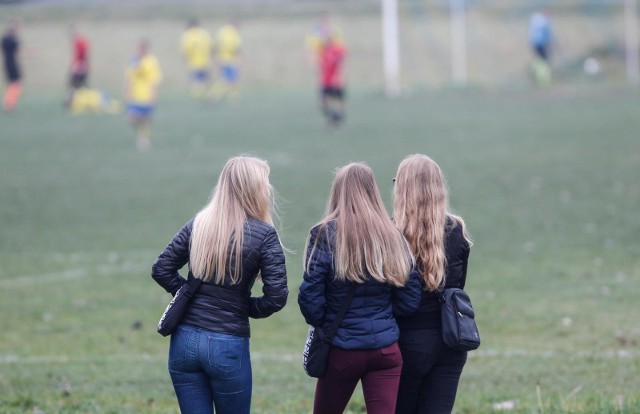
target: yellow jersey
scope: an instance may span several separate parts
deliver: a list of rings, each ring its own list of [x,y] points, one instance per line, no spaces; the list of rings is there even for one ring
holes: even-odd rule
[[[181,43],[181,49],[186,58],[188,66],[192,69],[197,70],[206,68],[210,65],[211,53],[213,42],[209,33],[206,29],[199,27],[192,27],[183,33]]]
[[[85,87],[81,87],[73,92],[70,108],[70,112],[73,114],[81,114],[87,112],[93,112],[97,113],[102,112],[110,113],[114,114],[120,112],[122,108],[119,101],[110,97],[102,91]]]
[[[328,28],[322,26],[318,26],[309,34],[305,38],[305,43],[307,48],[311,54],[319,58],[326,41],[330,38],[336,43],[344,47],[344,39],[341,30],[335,26]]]
[[[241,38],[237,29],[231,25],[225,25],[217,31],[216,42],[217,58],[224,63],[231,63],[237,58],[242,46]]]
[[[144,105],[152,104],[155,98],[155,89],[162,79],[162,75],[158,61],[153,55],[148,54],[142,57],[137,57],[132,60],[126,72],[126,77],[128,82],[130,95],[129,98],[132,103]]]

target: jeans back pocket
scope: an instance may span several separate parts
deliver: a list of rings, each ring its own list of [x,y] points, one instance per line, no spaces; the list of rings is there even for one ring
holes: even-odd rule
[[[191,330],[182,326],[179,326],[171,335],[169,353],[169,366],[172,367],[185,364],[187,360],[190,336],[192,332]]]
[[[219,336],[208,336],[208,358],[210,367],[219,373],[229,375],[242,369],[245,351],[247,353],[246,344],[248,338],[240,337],[235,338],[229,335]]]

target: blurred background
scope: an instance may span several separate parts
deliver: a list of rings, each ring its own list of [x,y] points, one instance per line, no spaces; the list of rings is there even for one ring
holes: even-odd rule
[[[379,87],[384,83],[382,13],[381,3],[376,1],[216,1],[189,1],[186,5],[176,1],[63,0],[14,0],[3,6],[2,21],[17,18],[25,23],[22,28],[29,85],[41,91],[55,91],[65,76],[70,53],[69,28],[74,25],[92,41],[92,83],[118,91],[122,85],[122,73],[133,51],[135,40],[143,36],[149,38],[166,75],[162,90],[180,90],[185,80],[183,63],[178,57],[180,35],[190,18],[197,16],[204,27],[213,32],[225,22],[236,18],[240,22],[247,64],[243,71],[243,81],[247,87],[258,88],[280,87],[299,88],[309,84],[308,72],[300,67],[305,65],[304,38],[326,13],[347,39],[350,57],[348,75],[350,87]],[[513,0],[508,2],[497,0],[436,1],[406,0],[397,2],[401,86],[407,91],[446,87],[452,83],[452,44],[456,29],[451,27],[452,5],[465,4],[466,84],[472,86],[494,88],[522,88],[530,85],[528,71],[532,55],[528,45],[528,21],[533,13],[546,8],[549,12],[555,39],[553,58],[554,71],[559,81],[570,83],[601,82],[624,83],[627,78],[625,67],[625,0]]]
[[[365,161],[373,168],[388,208],[396,167],[407,154],[424,153],[437,160],[447,175],[453,210],[464,217],[474,240],[466,288],[474,304],[483,345],[468,356],[454,409],[455,413],[640,413],[640,323],[637,318],[640,271],[638,206],[640,167],[638,72],[638,5],[636,0],[268,0],[207,1],[203,0],[0,0],[0,31],[19,40],[20,85],[1,84],[5,107],[0,119],[0,413],[175,413],[179,411],[166,368],[167,339],[155,333],[155,324],[170,298],[149,276],[152,263],[177,230],[204,205],[227,158],[244,152],[269,160],[280,209],[280,234],[288,252],[290,298],[286,309],[270,318],[252,322],[253,413],[311,413],[315,382],[301,370],[301,352],[307,328],[296,304],[305,238],[310,227],[321,218],[335,169],[351,161]],[[212,35],[214,49],[221,27],[235,22],[242,46],[237,55],[238,83],[226,93],[198,96],[183,47],[184,33],[193,18]],[[336,125],[320,111],[318,97],[320,86],[313,41],[320,28],[337,34],[346,51],[343,65],[345,104],[344,121]],[[148,131],[128,120],[130,68],[143,37],[162,74]],[[88,80],[81,93],[68,85],[78,58],[77,34],[85,40],[88,53]],[[544,16],[551,32],[543,59],[532,44],[533,16]],[[365,412],[362,394],[356,391],[347,409],[353,413]],[[225,78],[218,70],[221,58],[214,51],[211,75],[213,85]],[[151,136],[149,147],[139,146],[140,134]]]

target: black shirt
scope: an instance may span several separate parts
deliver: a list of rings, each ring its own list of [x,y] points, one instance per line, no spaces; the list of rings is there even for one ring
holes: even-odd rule
[[[445,288],[458,288],[463,289],[466,282],[468,257],[470,252],[470,247],[463,233],[462,226],[456,223],[455,226],[451,218],[447,218],[445,234],[445,254],[447,259]],[[440,301],[437,292],[433,292],[423,291],[420,307],[416,313],[408,317],[398,318],[398,322],[401,332],[405,330],[436,329],[441,327]]]
[[[2,38],[1,46],[2,44],[2,52],[4,60],[5,75],[9,83],[18,81],[21,77],[19,65],[17,60],[17,56],[19,48],[19,42],[17,38],[14,34],[8,33]]]

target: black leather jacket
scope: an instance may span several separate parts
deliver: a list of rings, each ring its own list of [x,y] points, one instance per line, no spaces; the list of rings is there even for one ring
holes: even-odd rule
[[[223,284],[202,283],[190,303],[182,323],[210,331],[241,336],[250,336],[249,318],[265,318],[285,307],[288,291],[284,254],[275,228],[269,224],[253,219],[245,221],[242,254],[242,271],[240,281],[236,284],[232,284],[228,273]],[[169,293],[174,294],[187,280],[177,272],[189,261],[189,252],[190,240],[193,223],[193,218],[178,232],[152,266],[152,278]],[[259,273],[263,284],[261,297],[251,297],[251,289]],[[189,270],[188,279],[194,278]],[[229,260],[233,263],[233,255]]]

